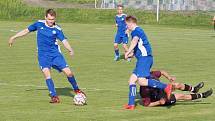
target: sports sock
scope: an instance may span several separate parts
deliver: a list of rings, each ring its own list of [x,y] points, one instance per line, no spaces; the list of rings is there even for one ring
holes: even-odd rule
[[[116,49],[115,51],[115,55],[119,57],[119,49]]]
[[[130,85],[129,88],[129,100],[128,105],[135,105],[136,91],[136,85]]]
[[[199,93],[195,94],[191,94],[192,100],[193,100],[197,99],[202,98],[202,94],[197,94]]]
[[[76,80],[74,76],[70,77],[66,77],[69,79],[68,80],[72,86],[74,90],[79,90],[79,88],[77,84]]]
[[[164,89],[167,87],[167,84],[162,83],[159,81],[152,79],[148,79],[148,86],[151,87],[155,88]]]
[[[57,95],[56,92],[53,81],[52,79],[47,79],[46,82],[49,92],[52,97]]]
[[[185,87],[183,91],[190,91],[195,89],[191,86],[186,84],[185,84],[184,83]]]

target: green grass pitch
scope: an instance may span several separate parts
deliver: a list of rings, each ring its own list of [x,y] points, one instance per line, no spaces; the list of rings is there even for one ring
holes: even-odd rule
[[[77,106],[73,105],[72,98],[73,93],[65,76],[52,69],[52,76],[59,95],[61,100],[61,104],[48,104],[49,99],[46,85],[37,63],[36,42],[35,32],[25,37],[18,39],[12,48],[8,47],[7,43],[9,36],[31,24],[29,23],[0,21],[0,25],[0,100],[0,121],[111,121],[109,120],[118,121],[214,121],[215,103],[214,95],[206,99],[193,102],[178,102],[175,106],[169,107],[146,108],[138,104],[136,110],[132,111],[123,110],[123,105],[127,103],[128,87],[127,85],[128,79],[135,65],[135,59],[130,63],[123,60],[116,62],[113,61],[113,42],[115,29],[111,25],[91,24],[76,24],[64,23],[60,24],[75,51],[75,57],[70,59],[69,55],[63,47],[61,48],[68,63],[72,68],[78,81],[79,85],[86,93],[88,97],[88,105],[84,106]],[[177,77],[177,82],[184,82],[193,85],[201,81],[205,81],[205,87],[200,91],[204,91],[210,88],[215,88],[215,81],[214,77],[215,71],[215,35],[214,31],[205,29],[194,29],[172,28],[161,26],[144,25],[143,27],[152,45],[154,57],[154,64],[153,68],[166,70]]]

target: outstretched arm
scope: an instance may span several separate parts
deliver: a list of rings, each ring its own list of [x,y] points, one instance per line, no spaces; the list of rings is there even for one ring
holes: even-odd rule
[[[21,31],[16,34],[10,38],[8,42],[10,47],[11,47],[14,42],[16,38],[21,37],[27,35],[30,31],[27,29],[25,29]]]
[[[125,54],[125,59],[128,59],[132,54],[133,56],[132,52],[133,54],[133,50],[137,44],[139,40],[139,39],[136,35],[132,40],[130,46],[128,50]]]
[[[69,52],[69,53],[72,57],[74,54],[74,52],[71,46],[67,40],[66,39],[62,41],[64,46]]]
[[[163,76],[171,82],[175,81],[177,79],[174,77],[169,75],[169,73],[163,70],[160,70],[162,76]]]
[[[153,107],[161,105],[164,105],[166,101],[164,100],[166,99],[161,98],[163,99],[157,100],[159,101],[152,102],[147,106],[149,107]]]

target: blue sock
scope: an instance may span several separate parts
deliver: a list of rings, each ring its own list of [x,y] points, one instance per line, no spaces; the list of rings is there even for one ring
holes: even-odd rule
[[[52,79],[47,79],[46,82],[49,92],[52,97],[57,95],[56,92],[53,81]]]
[[[118,49],[116,50],[115,51],[115,55],[119,57],[119,49]]]
[[[155,88],[164,89],[166,88],[167,84],[165,84],[159,81],[152,79],[148,79],[148,86],[151,87]]]
[[[136,91],[136,85],[130,85],[129,88],[129,100],[128,105],[135,105]]]
[[[74,76],[70,77],[66,77],[69,79],[68,80],[72,86],[74,90],[79,90],[79,88],[77,84],[76,80]]]

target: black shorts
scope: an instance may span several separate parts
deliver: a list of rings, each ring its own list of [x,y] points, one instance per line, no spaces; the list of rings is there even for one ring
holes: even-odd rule
[[[171,94],[170,100],[167,100],[165,104],[164,105],[164,106],[168,106],[172,105],[176,103],[176,99],[174,94]]]

